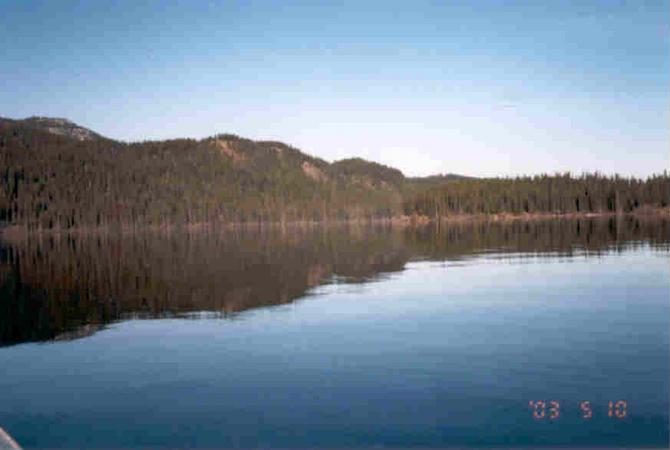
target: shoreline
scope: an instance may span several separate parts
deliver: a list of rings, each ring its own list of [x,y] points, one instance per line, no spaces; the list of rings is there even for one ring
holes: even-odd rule
[[[386,218],[349,219],[318,221],[254,222],[224,222],[220,221],[202,222],[188,224],[136,225],[120,225],[100,227],[78,227],[67,229],[30,229],[21,225],[7,225],[0,228],[0,238],[8,240],[23,239],[31,237],[74,235],[103,235],[112,234],[129,235],[148,232],[169,234],[177,232],[226,231],[247,230],[252,231],[309,229],[314,228],[387,226],[396,227],[419,227],[431,225],[469,224],[486,222],[497,223],[528,222],[551,220],[579,220],[632,217],[646,219],[670,219],[670,207],[663,208],[641,208],[637,211],[625,212],[555,213],[533,213],[457,214],[438,217],[431,217],[423,215],[405,215]]]

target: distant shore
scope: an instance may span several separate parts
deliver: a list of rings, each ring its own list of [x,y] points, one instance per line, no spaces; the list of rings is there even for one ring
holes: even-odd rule
[[[459,214],[443,216],[439,218],[431,218],[422,216],[417,219],[421,223],[442,222],[451,223],[481,221],[504,222],[545,220],[556,219],[583,219],[621,217],[627,217],[670,218],[670,207],[663,208],[642,208],[629,212],[595,212],[581,213],[575,212],[565,213],[557,212],[553,213],[545,212],[524,213],[520,214],[508,213],[478,214]]]
[[[373,226],[416,227],[432,225],[448,225],[490,222],[495,223],[529,222],[534,221],[600,219],[620,217],[633,217],[643,219],[670,219],[670,207],[660,208],[650,208],[646,207],[630,212],[549,213],[543,212],[516,214],[510,213],[480,214],[452,214],[437,218],[423,215],[406,215],[384,218],[374,218],[314,221],[259,222],[227,222],[219,221],[178,224],[144,225],[145,224],[98,227],[77,227],[66,229],[32,229],[19,225],[7,225],[0,228],[0,237],[7,240],[22,239],[37,236],[76,235],[132,234],[146,232],[168,233],[175,232],[189,232],[237,230],[271,230],[282,229],[289,230],[326,227],[360,227]]]

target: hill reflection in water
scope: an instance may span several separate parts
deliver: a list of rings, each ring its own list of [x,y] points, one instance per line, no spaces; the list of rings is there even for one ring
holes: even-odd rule
[[[502,257],[597,255],[605,251],[622,251],[629,246],[645,244],[664,247],[670,238],[670,222],[626,217],[617,219],[559,220],[501,223],[476,223],[422,228],[372,227],[342,227],[255,231],[226,231],[218,233],[179,233],[168,235],[153,233],[126,235],[42,236],[18,242],[0,244],[0,347],[24,342],[74,339],[91,335],[109,323],[132,318],[199,317],[203,311],[206,317],[228,317],[249,309],[289,303],[307,295],[312,287],[329,283],[363,283],[386,273],[402,271],[409,260],[456,260],[484,253],[496,252]]]

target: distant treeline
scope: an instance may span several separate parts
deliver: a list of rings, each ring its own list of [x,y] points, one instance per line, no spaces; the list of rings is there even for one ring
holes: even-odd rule
[[[552,213],[564,214],[573,213],[627,213],[646,208],[664,208],[670,205],[670,178],[665,171],[662,175],[653,176],[644,180],[617,176],[609,177],[597,174],[587,174],[577,177],[567,174],[550,176],[546,175],[530,177],[457,180],[423,190],[405,201],[405,213],[440,217],[462,214],[492,214],[509,213],[513,214]]]
[[[278,142],[257,142],[231,135],[221,135],[202,140],[184,139],[135,143],[125,143],[108,139],[63,119],[40,118],[24,120],[0,119],[0,223],[18,225],[31,229],[62,229],[148,225],[161,226],[213,222],[230,223],[389,219],[414,215],[440,217],[458,214],[608,212],[628,212],[643,208],[667,207],[670,202],[670,182],[667,173],[644,180],[591,175],[575,178],[568,175],[510,179],[477,179],[450,175],[421,178],[407,178],[398,170],[357,158],[330,163]]]

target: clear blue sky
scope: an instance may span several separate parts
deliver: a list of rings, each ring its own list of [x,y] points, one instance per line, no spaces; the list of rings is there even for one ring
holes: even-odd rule
[[[409,175],[451,172],[482,176],[563,171],[596,171],[644,176],[662,171],[670,166],[670,1],[604,1],[452,2],[390,1],[370,2],[140,1],[0,0],[0,116],[19,118],[34,115],[65,117],[110,137],[126,140],[208,136],[225,131],[256,139],[281,140],[328,160],[359,156],[398,167]]]

